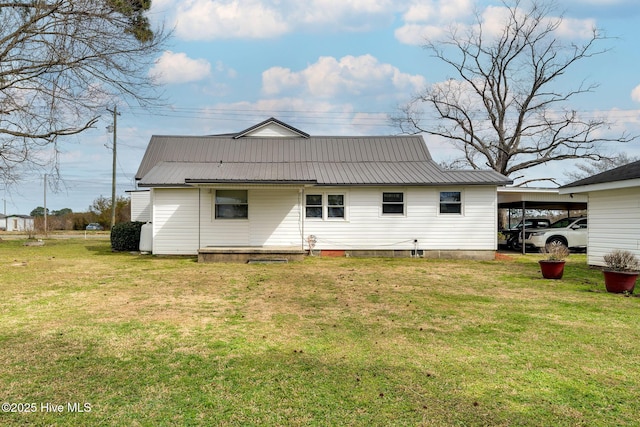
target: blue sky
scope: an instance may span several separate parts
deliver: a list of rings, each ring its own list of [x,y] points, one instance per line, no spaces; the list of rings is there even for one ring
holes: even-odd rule
[[[118,196],[136,187],[133,179],[151,134],[199,135],[239,131],[273,116],[308,133],[318,135],[382,135],[398,133],[387,118],[424,86],[446,80],[453,76],[421,47],[426,36],[436,36],[452,23],[470,23],[475,9],[491,20],[501,3],[492,0],[264,0],[154,0],[150,16],[153,22],[174,29],[173,38],[150,72],[161,84],[166,105],[149,111],[124,104],[118,106]],[[564,11],[563,37],[576,39],[595,25],[612,38],[599,45],[612,50],[607,53],[581,62],[567,76],[568,82],[586,79],[600,85],[594,92],[575,98],[571,107],[589,116],[602,115],[614,123],[609,130],[615,136],[623,130],[640,135],[640,6],[636,0],[562,0],[559,12]],[[62,142],[61,169],[63,181],[57,191],[47,189],[47,207],[52,210],[70,208],[74,211],[85,211],[96,197],[111,195],[111,134],[104,128],[113,121],[106,107],[97,128]],[[42,175],[26,175],[21,183],[1,195],[6,203],[6,213],[28,214],[34,207],[43,205],[44,193]],[[450,161],[458,153],[441,141],[425,138],[436,161]],[[543,166],[530,172],[531,177],[552,176],[564,182],[563,171],[571,164]],[[624,151],[635,156],[640,155],[640,139],[627,145],[606,147],[612,152]]]

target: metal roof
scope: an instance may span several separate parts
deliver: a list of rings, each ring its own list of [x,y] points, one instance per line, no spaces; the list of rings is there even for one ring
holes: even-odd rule
[[[242,162],[213,164],[209,163],[160,162],[145,175],[140,186],[175,186],[214,183],[303,183],[327,185],[440,185],[463,184],[468,185],[489,184],[502,185],[506,181],[502,176],[492,171],[445,171],[425,162],[299,162],[277,163],[256,163]]]
[[[561,187],[562,188],[569,188],[578,187],[596,184],[610,183],[610,182],[640,179],[640,161],[636,161],[598,174],[590,177],[579,180]]]
[[[215,135],[211,136],[153,136],[136,174],[140,186],[169,186],[214,183],[308,183],[320,185],[462,185],[504,185],[511,182],[508,178],[494,171],[455,171],[443,170],[433,161],[421,136],[385,136],[363,137],[333,136],[315,136],[295,138],[265,137],[236,138],[232,135]]]

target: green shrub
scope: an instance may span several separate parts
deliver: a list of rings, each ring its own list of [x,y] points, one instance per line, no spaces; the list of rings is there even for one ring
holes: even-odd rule
[[[112,251],[139,251],[141,228],[144,222],[122,222],[114,225],[111,231],[111,245]]]

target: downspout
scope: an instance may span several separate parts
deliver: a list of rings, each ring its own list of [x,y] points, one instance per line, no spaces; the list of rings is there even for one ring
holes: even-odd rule
[[[525,234],[526,229],[525,212],[526,207],[526,203],[523,199],[522,204],[522,217],[521,221],[522,225],[522,232],[521,230],[522,236],[522,255],[526,254],[526,247],[525,240],[526,232]]]
[[[198,187],[198,252],[201,247],[201,189],[202,188]]]
[[[299,201],[298,199],[299,207],[299,218],[300,228],[301,236],[300,234],[301,242],[301,249],[304,250],[304,244],[305,240],[304,236],[305,232],[304,229],[305,225],[304,218],[304,208],[303,204],[304,196],[304,189],[303,187],[299,189]]]

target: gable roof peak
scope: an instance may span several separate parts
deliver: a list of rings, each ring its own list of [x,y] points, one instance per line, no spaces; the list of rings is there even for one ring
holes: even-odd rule
[[[252,126],[236,134],[232,139],[236,139],[250,137],[288,137],[309,138],[310,135],[273,117]]]

